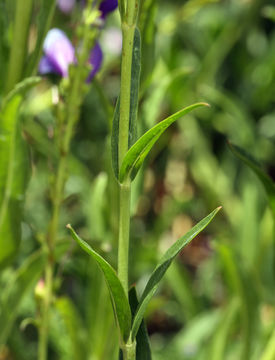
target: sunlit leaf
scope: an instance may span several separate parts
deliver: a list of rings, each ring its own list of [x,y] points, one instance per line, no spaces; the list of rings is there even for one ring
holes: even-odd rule
[[[137,334],[138,330],[146,309],[149,302],[157,289],[160,281],[163,277],[170,265],[173,260],[180,251],[188,244],[209,224],[221,208],[222,207],[218,207],[206,217],[197,224],[183,236],[174,243],[166,252],[153,272],[149,279],[141,297],[138,308],[133,321],[132,330],[132,338],[134,339]]]
[[[195,109],[204,106],[209,106],[205,103],[197,103],[183,109],[172,115],[167,118],[156,125],[139,138],[136,142],[128,151],[123,160],[120,171],[119,175],[119,179],[121,183],[128,178],[134,179],[137,173],[151,149],[156,142],[165,130],[174,122],[190,112]]]

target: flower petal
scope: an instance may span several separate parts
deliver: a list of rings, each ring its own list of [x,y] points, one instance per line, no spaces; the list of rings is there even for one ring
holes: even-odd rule
[[[72,11],[75,5],[75,0],[58,0],[57,3],[57,4],[59,8],[63,13],[68,14]]]
[[[56,68],[55,67],[51,62],[49,58],[45,56],[43,56],[40,61],[39,66],[39,73],[42,74],[54,73],[56,72]]]
[[[100,10],[102,14],[101,16],[104,18],[110,12],[111,12],[117,8],[118,4],[118,0],[104,0],[100,3],[99,10]]]
[[[98,71],[100,69],[103,58],[103,54],[100,46],[99,43],[96,43],[90,54],[90,57],[89,62],[92,66],[92,70],[87,80],[88,82],[92,80],[92,79]]]
[[[68,71],[69,65],[75,61],[75,52],[74,48],[64,32],[58,29],[54,28],[49,31],[45,39],[43,48],[45,54],[49,61],[54,67],[54,72],[64,77],[68,77]]]

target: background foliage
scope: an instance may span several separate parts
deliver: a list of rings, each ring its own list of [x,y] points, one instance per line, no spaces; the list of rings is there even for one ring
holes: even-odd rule
[[[275,9],[270,0],[210,0],[168,1],[143,0],[139,22],[142,39],[142,71],[138,133],[142,133],[160,120],[193,102],[204,101],[211,104],[211,108],[198,110],[172,126],[160,139],[148,158],[146,170],[141,171],[134,182],[130,263],[130,280],[140,291],[157,262],[168,246],[214,208],[222,204],[223,210],[200,236],[183,251],[168,271],[160,289],[149,306],[146,316],[154,359],[213,359],[253,359],[272,360],[275,356],[275,325],[274,278],[275,274],[274,217],[274,186],[266,175],[275,178],[274,150],[275,132],[274,96],[275,92]],[[100,272],[91,260],[72,241],[65,226],[69,221],[87,241],[115,266],[117,243],[116,217],[117,213],[116,187],[110,163],[110,131],[113,108],[119,91],[119,51],[111,47],[107,40],[119,30],[119,13],[114,13],[107,21],[99,39],[104,51],[104,65],[91,86],[82,108],[69,160],[69,171],[59,228],[59,238],[56,254],[55,300],[51,315],[50,338],[50,359],[117,359],[117,336],[107,289]],[[23,213],[22,240],[12,261],[2,266],[0,277],[0,327],[1,359],[35,359],[37,338],[36,321],[43,289],[41,279],[45,257],[41,246],[50,217],[50,190],[57,152],[52,136],[55,123],[55,108],[53,103],[58,79],[45,79],[39,85],[31,89],[21,108],[20,125],[24,140],[23,145],[30,163],[24,168],[28,174],[17,173],[17,179],[23,188],[28,180]],[[11,22],[14,2],[1,0],[0,78],[4,80],[13,36]],[[71,15],[64,15],[56,8],[53,24],[72,35],[80,12],[78,7]],[[6,251],[6,240],[11,231],[1,229],[0,255]],[[37,0],[31,23],[32,32],[37,32],[36,16],[43,2]],[[5,172],[7,156],[1,148],[1,178]],[[260,166],[248,157],[247,153],[259,160]],[[0,89],[4,93],[5,84],[1,80]],[[228,140],[246,151],[229,145]],[[19,231],[20,226],[13,224],[14,231]],[[15,107],[6,111],[17,111]]]

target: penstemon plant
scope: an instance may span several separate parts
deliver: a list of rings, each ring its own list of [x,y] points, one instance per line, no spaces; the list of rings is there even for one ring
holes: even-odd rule
[[[98,2],[87,0],[82,13],[82,18],[76,32],[78,41],[75,48],[65,33],[57,28],[49,29],[54,9],[54,1],[43,3],[47,13],[41,24],[42,28],[38,35],[38,43],[26,69],[26,74],[23,74],[23,61],[16,62],[18,56],[24,57],[27,40],[27,24],[30,20],[32,1],[28,1],[24,9],[24,17],[20,18],[23,2],[18,1],[16,11],[17,47],[12,47],[10,65],[5,89],[6,95],[1,105],[2,109],[3,124],[7,127],[14,125],[10,146],[5,150],[10,163],[15,158],[22,163],[27,157],[23,150],[17,127],[13,122],[18,120],[17,114],[25,92],[42,80],[37,77],[30,77],[38,66],[40,75],[54,74],[62,78],[59,84],[57,98],[54,105],[55,119],[54,146],[57,154],[54,165],[55,169],[51,189],[51,216],[47,227],[46,236],[41,240],[43,252],[32,259],[31,265],[39,267],[39,273],[44,269],[44,281],[40,281],[36,290],[39,299],[37,307],[37,318],[32,322],[38,327],[38,360],[48,359],[48,346],[51,312],[55,294],[55,273],[58,239],[58,228],[68,170],[68,158],[70,154],[70,147],[76,125],[79,119],[81,105],[92,81],[101,64],[103,54],[98,42],[98,37],[107,14],[118,6],[120,14],[122,38],[121,70],[120,89],[113,117],[111,141],[112,165],[119,192],[118,245],[117,271],[98,253],[88,244],[79,237],[71,225],[67,226],[76,242],[92,257],[103,273],[109,290],[115,321],[119,331],[119,359],[128,360],[141,360],[152,359],[148,334],[143,318],[148,304],[156,291],[161,280],[177,254],[209,224],[221,208],[216,209],[175,242],[165,253],[152,273],[139,299],[134,286],[129,287],[129,255],[131,204],[131,186],[151,149],[166,129],[176,121],[197,108],[209,106],[203,101],[186,107],[163,120],[137,139],[137,127],[139,96],[139,87],[141,72],[141,37],[138,27],[140,0],[105,0]],[[12,210],[9,206],[9,196],[15,180],[15,170],[7,164],[7,181],[0,212],[0,226],[13,223],[8,219],[13,217]],[[15,240],[11,239],[12,247],[0,255],[6,260],[15,252]],[[23,193],[27,187],[24,176],[17,181],[18,193]],[[59,0],[58,5],[62,11],[69,12],[74,5]],[[13,234],[12,229],[1,227],[2,232]],[[8,323],[10,318],[2,312],[1,317]],[[9,329],[7,325],[7,331],[3,331],[4,340]],[[19,31],[20,26],[24,28],[25,33]],[[17,218],[18,229],[21,220]],[[20,235],[16,234],[16,242]]]
[[[197,103],[189,106],[168,117],[149,130],[137,140],[136,135],[141,64],[141,43],[139,30],[137,26],[139,7],[139,0],[119,0],[122,36],[121,79],[120,90],[114,114],[112,130],[112,164],[119,188],[119,223],[117,273],[109,263],[88,244],[78,236],[70,224],[67,226],[73,237],[86,252],[91,255],[103,272],[109,290],[114,312],[114,316],[119,330],[120,359],[127,360],[137,360],[151,359],[151,352],[146,328],[143,322],[144,314],[148,304],[157,289],[159,283],[175,257],[183,248],[210,223],[220,209],[220,206],[202,220],[186,234],[175,242],[165,253],[152,273],[139,300],[134,287],[129,288],[128,279],[129,237],[131,196],[131,184],[151,149],[163,132],[174,122],[198,107],[209,106],[205,103]]]
[[[274,292],[275,260],[274,106],[275,8],[269,1],[150,0],[0,0],[0,359],[123,360],[212,359],[271,360],[275,359],[275,311]],[[215,221],[217,239],[195,242],[188,248],[184,247],[194,239],[210,223],[220,209],[216,209],[193,227],[189,213],[203,213],[205,208],[212,208],[216,204],[223,203],[225,216]],[[166,109],[181,109],[182,101],[190,105],[166,117]],[[154,269],[152,264],[160,252],[164,252]],[[166,252],[159,249],[173,238]],[[153,300],[162,279],[165,285]],[[149,153],[156,161],[148,168]],[[206,101],[193,104],[194,97]],[[182,150],[189,155],[183,161]],[[231,139],[227,147],[224,138]],[[189,121],[176,122],[183,117]]]

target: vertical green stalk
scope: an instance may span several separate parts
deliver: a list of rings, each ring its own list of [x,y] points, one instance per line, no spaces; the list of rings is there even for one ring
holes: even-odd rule
[[[128,150],[129,127],[130,115],[131,78],[132,66],[132,59],[135,29],[137,17],[138,5],[138,0],[129,0],[127,3],[126,14],[121,13],[122,25],[122,33],[123,43],[122,48],[121,71],[120,105],[119,134],[118,155],[119,169],[124,157]],[[118,257],[118,275],[121,281],[126,294],[128,294],[128,264],[129,242],[130,210],[131,186],[130,182],[120,184],[119,195],[119,199],[120,203],[119,208],[119,234]]]
[[[119,236],[118,259],[118,276],[122,284],[126,294],[128,294],[128,264],[129,242],[129,238],[130,216],[130,208],[131,188],[131,184],[120,184],[119,195]]]
[[[60,155],[53,192],[52,209],[52,217],[49,224],[46,242],[48,254],[48,259],[45,271],[45,294],[41,310],[41,315],[39,333],[38,356],[38,360],[47,360],[47,355],[50,309],[53,293],[53,284],[55,259],[54,258],[54,251],[57,238],[60,210],[64,194],[64,187],[66,179],[67,159],[74,128],[79,116],[79,109],[82,99],[85,94],[86,64],[89,57],[89,53],[98,30],[91,28],[92,22],[97,18],[98,14],[95,8],[93,15],[95,16],[90,16],[92,6],[90,1],[84,14],[84,22],[82,49],[78,59],[78,64],[72,72],[69,91],[67,100],[67,104],[65,116],[61,113],[62,121],[66,118],[66,124],[59,129],[58,140],[60,148]]]
[[[10,58],[6,83],[6,92],[9,92],[14,86],[18,82],[22,79],[22,75],[26,58],[27,49],[28,45],[28,38],[30,21],[32,10],[33,0],[17,0],[16,2],[15,21],[13,31],[13,35],[12,46],[10,54]]]
[[[118,140],[118,163],[120,168],[124,158],[128,150],[131,99],[132,63],[133,55],[134,37],[137,19],[139,0],[121,0],[119,3],[120,6],[122,35],[123,42],[122,47],[121,72],[120,103],[119,133]],[[130,211],[131,197],[131,182],[128,180],[119,185],[119,233],[118,256],[118,276],[127,295],[128,293],[128,268],[129,246]],[[122,346],[123,360],[136,360],[136,342],[131,340]]]

